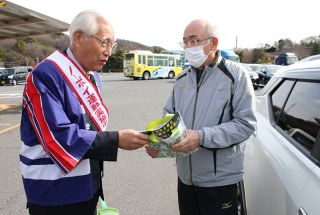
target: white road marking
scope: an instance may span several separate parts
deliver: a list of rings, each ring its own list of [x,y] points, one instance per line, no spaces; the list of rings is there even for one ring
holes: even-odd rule
[[[6,92],[0,93],[0,98],[6,98],[4,99],[13,98],[21,98],[22,96],[22,92],[18,92],[16,91],[14,92]]]

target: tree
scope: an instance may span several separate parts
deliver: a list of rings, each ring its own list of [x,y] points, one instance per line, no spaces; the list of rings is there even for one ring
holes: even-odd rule
[[[115,52],[108,60],[107,64],[103,67],[102,71],[104,72],[108,72],[110,70],[115,70],[119,71],[123,69],[123,62],[125,50],[122,48],[117,48],[115,51]]]
[[[268,57],[264,51],[264,49],[262,48],[256,49],[258,48],[254,49],[253,50],[253,57],[252,61],[253,63],[257,63],[261,64],[263,63],[267,63],[269,62]]]
[[[5,51],[1,49],[0,50],[0,59],[4,59],[5,57]]]
[[[244,53],[244,51],[242,50],[235,50],[235,52],[239,57],[241,61],[242,61]]]
[[[287,50],[293,47],[293,43],[290,39],[286,38],[287,39],[281,39],[278,41],[278,45],[277,47],[280,52],[284,52],[282,51]]]
[[[274,46],[269,45],[271,44],[265,44],[264,49],[266,53],[271,53],[276,51],[276,47]]]
[[[158,46],[153,46],[152,48],[152,52],[155,53],[163,53],[164,49]]]
[[[320,42],[316,43],[314,43],[312,47],[311,55],[313,55],[320,54]]]
[[[22,40],[26,43],[36,43],[37,41],[35,38],[31,37],[25,37],[20,39]]]
[[[25,48],[25,44],[26,44],[24,40],[20,39],[17,39],[16,44],[16,48],[19,52],[23,52]]]

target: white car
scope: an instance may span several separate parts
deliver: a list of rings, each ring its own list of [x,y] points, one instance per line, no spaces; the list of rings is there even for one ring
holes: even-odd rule
[[[320,209],[319,197],[320,193],[320,73],[320,60],[317,60],[308,62],[296,64],[282,68],[271,79],[268,83],[257,96],[257,110],[256,114],[257,120],[257,133],[248,140],[245,155],[245,165],[244,188],[242,186],[242,199],[245,199],[246,205],[246,211],[241,214],[256,215],[320,215]],[[243,194],[243,188],[245,191],[245,197]]]
[[[300,60],[301,61],[296,62],[298,63],[307,62],[307,61],[320,60],[320,54],[316,54],[318,55],[313,55]]]

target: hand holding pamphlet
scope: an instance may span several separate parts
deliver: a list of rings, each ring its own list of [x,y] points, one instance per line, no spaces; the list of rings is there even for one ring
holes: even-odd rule
[[[172,145],[177,143],[187,136],[187,130],[182,118],[181,117],[179,111],[174,114],[168,114],[164,117],[158,120],[152,121],[148,124],[146,131],[141,132],[148,135],[151,141],[150,147],[151,147],[159,151],[158,157],[162,158],[165,157],[180,157],[188,155],[189,153],[180,152],[176,152],[171,149]]]

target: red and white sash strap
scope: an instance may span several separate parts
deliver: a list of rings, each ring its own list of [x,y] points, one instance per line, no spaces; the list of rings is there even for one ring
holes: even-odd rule
[[[88,80],[88,78],[85,74],[72,60],[59,51],[55,51],[54,53],[50,55],[47,59],[51,61],[57,68],[69,85],[85,109],[86,112],[98,129],[100,131],[105,131],[106,129],[109,117],[108,111],[102,100],[100,95],[92,84],[92,82]]]

